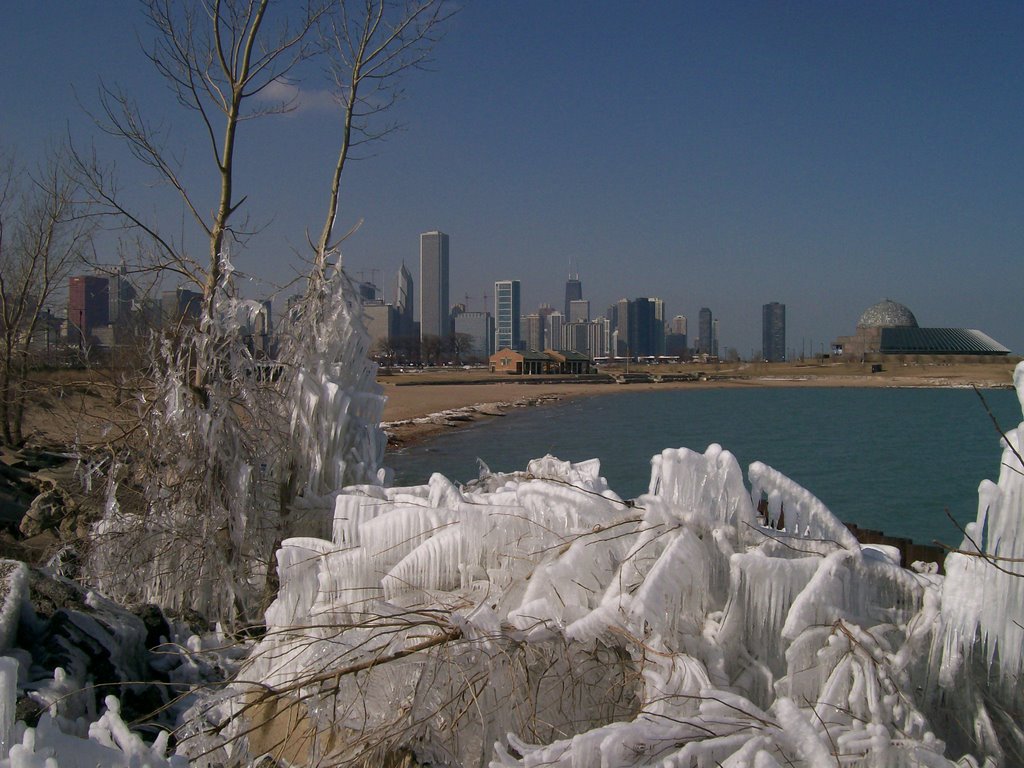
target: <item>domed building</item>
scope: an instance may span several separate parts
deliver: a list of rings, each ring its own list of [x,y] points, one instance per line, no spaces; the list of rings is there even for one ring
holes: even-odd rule
[[[1010,350],[979,330],[958,328],[921,328],[911,310],[904,305],[889,299],[885,299],[865,309],[858,321],[855,334],[838,338],[832,345],[832,357],[850,360],[877,360],[887,355],[912,356],[956,356],[960,358],[986,358],[1009,355]]]
[[[915,328],[919,325],[914,315],[906,306],[888,299],[884,299],[864,311],[857,324],[857,329],[876,328],[891,328],[904,327]]]

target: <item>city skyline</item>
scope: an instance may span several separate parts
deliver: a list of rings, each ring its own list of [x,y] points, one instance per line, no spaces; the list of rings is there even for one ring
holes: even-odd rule
[[[512,272],[524,276],[522,306],[562,305],[567,264],[575,262],[594,311],[621,298],[657,293],[671,313],[695,318],[701,305],[711,306],[722,323],[722,343],[746,355],[761,346],[761,306],[772,297],[788,305],[787,344],[814,352],[849,329],[864,308],[888,296],[914,307],[923,324],[981,328],[1018,353],[1024,350],[1016,287],[1024,282],[1024,225],[1019,216],[1024,189],[1024,7],[1014,3],[838,6],[803,3],[781,7],[651,2],[639,13],[628,3],[606,3],[581,13],[575,4],[483,2],[467,5],[452,20],[427,72],[409,78],[395,118],[406,126],[346,170],[338,228],[355,230],[344,242],[345,265],[353,274],[376,267],[390,274],[415,257],[411,239],[439,223],[459,243],[450,294],[483,311],[495,277]],[[95,110],[98,79],[125,87],[167,131],[171,147],[186,149],[196,137],[196,126],[174,105],[137,48],[136,35],[151,36],[141,15],[117,5],[56,2],[13,6],[0,33],[4,62],[5,145],[31,166],[42,146],[70,132],[85,147],[97,136],[83,107]],[[306,231],[317,231],[337,124],[318,73],[305,72],[292,85],[300,107],[292,114],[246,124],[239,137],[245,173],[240,186],[258,234],[230,253],[236,267],[254,280],[284,286],[300,268]],[[98,149],[117,161],[119,177],[172,232],[182,229],[182,210],[140,170],[98,137]],[[179,152],[191,178],[202,177],[201,152]],[[116,244],[100,250],[106,263],[117,263]],[[250,295],[270,293],[257,284]]]

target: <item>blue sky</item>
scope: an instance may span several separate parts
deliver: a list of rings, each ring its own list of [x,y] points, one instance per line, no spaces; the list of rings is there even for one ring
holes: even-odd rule
[[[525,311],[543,302],[560,306],[570,257],[577,259],[586,297],[598,312],[620,297],[656,296],[692,322],[703,305],[720,319],[721,343],[746,355],[760,348],[761,304],[779,300],[787,305],[789,348],[816,351],[853,327],[862,309],[887,296],[910,306],[922,325],[977,327],[1018,352],[1024,351],[1024,7],[1020,3],[784,2],[759,3],[503,2],[468,2],[450,24],[430,71],[406,79],[406,97],[394,114],[406,127],[350,168],[343,183],[342,226],[361,225],[344,246],[346,265],[357,275],[380,269],[389,301],[400,262],[416,267],[419,232],[439,228],[451,236],[451,297],[480,310],[496,279],[521,279]],[[80,141],[91,141],[89,121],[78,103],[94,107],[98,78],[122,84],[164,125],[192,180],[207,183],[206,157],[192,126],[140,55],[136,35],[148,36],[139,7],[130,2],[49,2],[14,4],[0,32],[2,143],[27,161],[67,129]],[[337,132],[315,72],[299,82],[308,106],[297,113],[244,126],[240,185],[261,234],[233,256],[238,268],[269,283],[283,283],[299,268],[305,229],[319,229]],[[166,227],[180,226],[181,208],[102,140],[98,147],[118,161],[121,180]]]

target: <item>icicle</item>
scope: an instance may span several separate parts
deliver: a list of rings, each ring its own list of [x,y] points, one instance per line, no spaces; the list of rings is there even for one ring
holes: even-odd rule
[[[17,682],[19,665],[16,659],[6,656],[0,656],[0,759],[5,759],[14,743],[14,730],[16,715]]]

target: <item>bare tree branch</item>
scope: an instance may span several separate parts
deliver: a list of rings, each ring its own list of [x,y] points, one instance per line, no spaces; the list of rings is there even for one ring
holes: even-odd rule
[[[324,226],[314,249],[313,283],[323,279],[329,256],[339,246],[333,235],[338,211],[341,179],[352,149],[362,143],[379,140],[398,128],[395,124],[376,131],[372,130],[373,118],[389,110],[397,102],[401,77],[405,72],[418,68],[428,60],[434,45],[440,37],[441,25],[456,12],[445,0],[414,0],[410,2],[392,2],[388,0],[362,0],[357,3],[338,2],[332,15],[324,20],[320,27],[321,41],[329,57],[331,74],[342,109],[340,146],[333,172]]]
[[[30,370],[34,366],[38,345],[37,332],[41,323],[48,322],[46,306],[61,282],[82,259],[90,244],[96,223],[79,194],[80,186],[69,171],[69,156],[62,147],[51,151],[45,162],[34,173],[22,174],[11,157],[0,163],[0,240],[0,417],[3,444],[16,445],[23,443],[23,423],[29,396]]]

